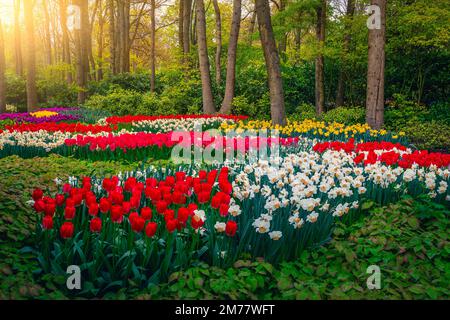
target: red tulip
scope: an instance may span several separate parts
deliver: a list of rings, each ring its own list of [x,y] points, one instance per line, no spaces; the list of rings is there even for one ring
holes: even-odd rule
[[[232,237],[236,234],[237,228],[237,223],[234,221],[231,220],[227,222],[226,225],[225,231],[228,236]]]
[[[36,201],[42,198],[43,196],[43,191],[41,189],[37,188],[33,191],[32,196],[33,200]]]
[[[49,203],[45,205],[44,210],[45,215],[49,216],[53,216],[56,210],[56,205],[53,203]]]
[[[106,213],[110,210],[111,206],[111,202],[106,198],[101,198],[100,201],[100,205],[99,205],[101,213]]]
[[[44,211],[46,205],[44,201],[42,199],[38,199],[40,200],[35,201],[34,206],[35,211],[39,213]]]
[[[59,207],[63,205],[65,200],[65,196],[62,194],[58,194],[55,196],[55,200],[58,207],[59,205]]]
[[[176,229],[178,224],[178,220],[176,219],[170,219],[166,221],[166,229],[171,233]]]
[[[93,218],[90,222],[90,231],[93,232],[100,232],[102,227],[102,220],[100,218],[96,217],[97,218]]]
[[[204,221],[199,217],[195,215],[193,215],[191,219],[191,226],[195,229],[197,229],[203,226],[204,225]]]
[[[152,217],[152,209],[148,207],[143,207],[141,210],[141,216],[146,220],[150,220]]]
[[[42,221],[42,225],[44,229],[48,230],[53,228],[53,220],[52,216],[44,216],[44,217]]]
[[[70,220],[71,220],[75,217],[76,209],[75,207],[66,207],[65,209],[65,213],[64,215],[65,219]]]
[[[138,232],[138,233],[142,231],[145,225],[145,219],[139,216],[138,216],[131,220],[130,219],[131,225],[131,227],[133,231]]]
[[[161,200],[156,203],[156,209],[159,214],[163,214],[165,210],[166,210],[168,205],[165,201]]]
[[[121,223],[123,219],[123,209],[121,206],[117,205],[113,205],[111,208],[111,217],[112,221],[117,223]]]
[[[229,205],[225,204],[221,204],[219,210],[220,215],[224,217],[226,217],[228,215]]]
[[[185,204],[186,202],[186,196],[180,192],[176,191],[175,190],[172,197],[173,203],[178,204]]]
[[[178,209],[177,218],[180,222],[185,223],[186,223],[189,217],[189,210],[186,208],[182,207]]]
[[[93,216],[97,216],[99,211],[99,205],[95,202],[96,203],[91,203],[88,207],[88,213]]]
[[[74,226],[72,222],[64,222],[61,227],[60,230],[60,234],[63,239],[67,239],[72,237],[74,232]]]
[[[147,236],[151,238],[152,237],[156,234],[157,228],[157,223],[153,222],[149,222],[146,226],[145,228],[145,232]]]

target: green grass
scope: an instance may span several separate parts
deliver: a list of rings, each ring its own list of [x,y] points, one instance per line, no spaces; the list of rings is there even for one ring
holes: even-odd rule
[[[224,270],[202,264],[171,275],[169,282],[142,291],[130,285],[118,291],[111,291],[102,298],[125,299],[180,299],[184,298],[199,299],[403,299],[448,299],[450,286],[449,243],[449,211],[445,207],[434,204],[426,199],[412,199],[408,198],[384,208],[373,208],[368,216],[362,218],[350,226],[339,225],[334,231],[334,240],[325,246],[305,253],[298,261],[273,266],[262,261],[250,261],[243,259],[235,263],[235,267]],[[32,272],[40,268],[32,254],[19,252],[23,247],[32,244],[35,215],[27,203],[34,187],[55,188],[53,180],[58,177],[64,180],[70,175],[79,176],[93,174],[104,176],[135,168],[138,164],[127,165],[111,162],[87,162],[53,155],[47,158],[21,159],[16,156],[0,159],[0,299],[63,299],[69,296],[61,290],[66,280],[50,275],[38,277]],[[366,271],[369,265],[378,265],[381,270],[381,290],[367,290],[366,282],[369,275]]]

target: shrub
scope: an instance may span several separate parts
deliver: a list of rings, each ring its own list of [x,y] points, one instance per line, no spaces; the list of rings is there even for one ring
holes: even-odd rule
[[[424,122],[411,122],[401,129],[406,133],[406,135],[414,146],[420,149],[428,149],[433,150],[446,151],[450,150],[450,125],[443,123],[445,122],[431,121],[426,121]]]
[[[289,117],[292,120],[298,121],[302,121],[308,119],[313,119],[316,117],[315,108],[314,106],[306,103],[303,103],[296,108],[294,113]]]
[[[385,112],[385,127],[391,130],[396,130],[407,127],[411,123],[422,122],[426,120],[428,113],[425,106],[419,104],[415,102],[408,100],[403,95],[395,94],[393,100],[388,102]]]
[[[110,112],[115,115],[140,114],[145,114],[143,115],[151,114],[145,108],[143,101],[143,94],[133,91],[123,89],[116,87],[109,91],[107,95],[103,95],[97,94],[92,96],[86,101],[85,106],[91,109],[106,110]]]
[[[343,123],[347,125],[352,125],[360,123],[365,123],[365,112],[364,108],[356,107],[338,107],[327,112],[323,114],[322,119],[326,122],[334,122]]]
[[[6,74],[6,100],[8,104],[12,104],[18,106],[18,112],[22,111],[26,111],[26,102],[27,104],[26,95],[26,82],[24,78],[13,74]]]

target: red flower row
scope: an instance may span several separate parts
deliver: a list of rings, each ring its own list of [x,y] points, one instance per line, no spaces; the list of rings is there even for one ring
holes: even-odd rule
[[[152,237],[158,229],[158,223],[152,220],[154,211],[163,218],[166,230],[171,233],[177,229],[181,230],[189,225],[194,229],[202,227],[204,223],[202,217],[195,214],[199,205],[209,204],[211,208],[216,209],[221,217],[227,217],[231,198],[232,186],[228,179],[228,168],[224,167],[220,170],[200,171],[198,177],[187,176],[183,171],[159,181],[154,178],[149,178],[142,182],[138,182],[136,178],[130,177],[124,182],[123,186],[119,186],[119,181],[117,177],[107,178],[102,181],[103,196],[99,200],[92,190],[92,183],[89,177],[83,178],[81,188],[74,187],[69,184],[65,184],[61,193],[52,198],[44,195],[41,189],[34,190],[32,197],[35,202],[34,209],[40,213],[44,213],[42,224],[43,229],[52,229],[54,217],[58,207],[64,208],[64,221],[60,228],[60,234],[62,238],[72,238],[74,230],[73,221],[76,217],[76,208],[83,205],[87,208],[88,215],[92,216],[89,226],[91,232],[100,232],[102,228],[102,222],[108,217],[111,222],[121,224],[126,216],[132,230],[138,233],[144,231],[148,237]],[[230,236],[234,236],[238,227],[234,221],[229,220],[226,225],[226,233]],[[217,179],[219,190],[213,194],[213,187]],[[105,214],[103,219],[99,217],[99,213]],[[195,197],[197,202],[191,202]]]
[[[114,116],[106,118],[106,122],[110,124],[129,123],[140,121],[152,121],[164,119],[200,119],[219,118],[217,117],[223,118],[234,121],[244,120],[248,118],[248,116],[232,115],[170,115],[156,116],[134,115],[128,115],[126,116]]]
[[[364,165],[374,164],[379,161],[387,165],[397,165],[403,168],[410,168],[414,163],[424,167],[428,167],[432,165],[439,167],[445,167],[450,165],[450,154],[436,153],[430,153],[425,150],[417,150],[411,153],[406,153],[400,154],[394,150],[407,151],[406,147],[398,143],[384,142],[366,142],[355,145],[354,143],[354,139],[351,139],[347,142],[336,142],[338,141],[318,143],[312,149],[317,152],[322,153],[328,150],[332,150],[339,151],[343,150],[347,153],[355,152],[357,155],[354,159],[355,164],[364,163]],[[385,151],[379,155],[374,151],[380,150]]]
[[[5,126],[5,129],[10,131],[23,132],[29,131],[34,132],[42,130],[49,132],[57,132],[57,131],[74,133],[75,132],[82,133],[86,133],[90,132],[94,134],[104,132],[110,132],[114,130],[117,130],[117,126],[113,126],[108,125],[104,126],[100,125],[96,125],[77,123],[67,123],[59,122],[61,123],[48,122],[43,123],[33,123],[17,124]]]
[[[271,146],[272,144],[291,145],[298,143],[299,137],[291,138],[281,138],[278,140],[274,138],[246,137],[209,137],[206,132],[203,139],[197,140],[194,132],[190,132],[186,137],[173,137],[174,132],[164,133],[151,133],[139,132],[137,133],[128,133],[117,135],[109,134],[106,136],[89,136],[79,135],[75,138],[70,138],[65,140],[66,146],[74,146],[83,147],[87,146],[92,150],[100,149],[105,151],[108,147],[113,151],[118,148],[122,149],[125,153],[127,149],[133,149],[154,146],[170,148],[179,143],[185,146],[189,147],[193,144],[196,146],[206,147],[210,145],[216,148],[222,147],[226,150],[231,147],[242,152],[249,150],[251,148],[257,148]]]

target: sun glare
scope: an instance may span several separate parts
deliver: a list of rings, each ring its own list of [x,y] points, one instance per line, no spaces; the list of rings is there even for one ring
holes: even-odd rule
[[[0,20],[3,26],[8,27],[12,26],[14,22],[14,1],[12,0],[0,0]]]

